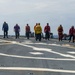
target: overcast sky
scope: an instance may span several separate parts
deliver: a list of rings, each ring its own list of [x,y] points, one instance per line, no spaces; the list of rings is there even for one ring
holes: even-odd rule
[[[18,23],[19,24],[21,28],[21,32],[20,34],[24,35],[25,33],[25,25],[28,23],[30,25],[32,33],[34,31],[33,28],[35,24],[39,22],[40,23],[41,23],[42,28],[42,32],[44,29],[44,25],[45,27],[46,23],[49,23],[51,27],[51,32],[54,32],[52,33],[57,34],[57,29],[60,24],[62,24],[62,25],[64,29],[64,33],[68,33],[70,27],[73,25],[75,26],[75,0],[0,0],[0,34],[3,34],[2,29],[2,25],[5,20],[8,23],[9,27],[9,34],[13,35],[14,33],[13,28],[16,23]]]

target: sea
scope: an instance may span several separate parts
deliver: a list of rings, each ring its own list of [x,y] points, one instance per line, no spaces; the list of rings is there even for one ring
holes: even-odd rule
[[[53,38],[57,39],[58,37],[58,35],[53,35]]]

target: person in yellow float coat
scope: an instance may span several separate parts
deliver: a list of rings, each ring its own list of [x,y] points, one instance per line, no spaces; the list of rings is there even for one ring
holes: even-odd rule
[[[34,31],[35,30],[36,37],[35,35],[36,40],[36,42],[38,38],[40,42],[41,41],[41,37],[42,29],[39,22],[38,24],[37,22],[37,26],[36,24]]]

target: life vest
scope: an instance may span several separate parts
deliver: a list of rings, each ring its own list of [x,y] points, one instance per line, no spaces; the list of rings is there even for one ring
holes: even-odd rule
[[[30,32],[30,26],[26,26],[26,32]]]
[[[63,27],[60,27],[59,25],[58,29],[58,33],[62,33],[63,31]]]
[[[14,26],[14,28],[15,32],[19,32],[20,31],[20,27],[18,25]]]
[[[45,32],[50,32],[50,26],[45,26],[44,31]]]
[[[74,28],[70,28],[69,33],[71,35],[75,34],[74,33]]]
[[[37,25],[35,28],[35,33],[38,34],[42,32],[42,29],[40,25]]]

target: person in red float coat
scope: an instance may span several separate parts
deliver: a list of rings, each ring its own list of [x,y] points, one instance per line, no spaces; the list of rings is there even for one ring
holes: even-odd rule
[[[50,27],[48,22],[47,24],[44,28],[45,36],[46,41],[48,39],[49,41],[50,35]]]
[[[69,43],[71,41],[71,37],[72,39],[73,37],[72,42],[74,42],[74,26],[72,26],[69,30],[69,34],[70,38],[69,39]]]
[[[26,36],[28,40],[29,39],[30,29],[30,27],[28,23],[25,27],[26,32]]]

